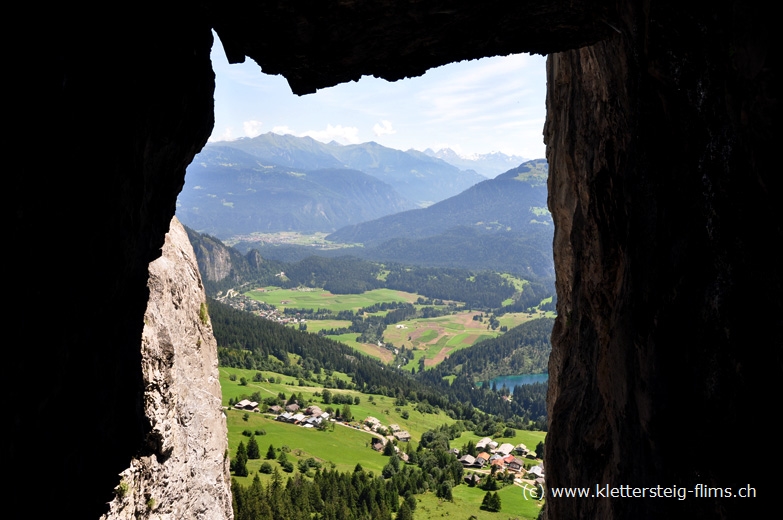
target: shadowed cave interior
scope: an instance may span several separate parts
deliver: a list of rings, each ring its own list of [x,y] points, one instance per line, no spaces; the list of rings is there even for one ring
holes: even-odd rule
[[[147,296],[147,265],[159,255],[188,164],[212,131],[214,78],[209,59],[214,28],[233,63],[252,57],[267,74],[283,74],[297,95],[371,74],[394,81],[452,61],[522,52],[548,53],[547,121],[544,133],[550,167],[549,204],[556,226],[554,245],[559,313],[553,334],[546,461],[548,486],[640,485],[737,487],[750,483],[769,497],[773,488],[761,475],[781,462],[772,421],[779,406],[783,339],[780,258],[774,247],[783,237],[776,201],[781,191],[775,150],[780,109],[779,55],[772,47],[773,18],[754,2],[713,2],[707,12],[685,2],[445,1],[345,0],[278,2],[133,3],[105,19],[90,6],[57,6],[45,11],[28,6],[13,31],[18,44],[11,56],[12,142],[11,199],[10,324],[14,332],[6,347],[4,463],[13,481],[5,490],[13,498],[46,481],[44,498],[35,504],[13,501],[18,510],[90,518],[104,514],[120,473],[132,456],[159,450],[141,407],[140,339]],[[746,518],[762,500],[548,500],[548,518]],[[735,457],[737,437],[763,454],[741,453],[741,465]],[[36,379],[46,379],[46,392],[37,391]]]

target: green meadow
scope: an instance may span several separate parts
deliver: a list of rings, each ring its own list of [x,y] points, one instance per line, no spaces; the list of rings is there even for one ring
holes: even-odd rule
[[[249,485],[263,463],[270,443],[276,450],[278,455],[283,447],[290,449],[287,454],[288,459],[296,465],[298,461],[312,457],[327,467],[333,467],[341,471],[352,471],[358,462],[366,469],[379,473],[389,460],[369,447],[372,436],[369,433],[340,425],[321,431],[314,428],[304,428],[296,425],[280,422],[262,414],[248,412],[248,421],[243,420],[245,412],[233,410],[226,410],[230,456],[234,456],[240,442],[247,444],[249,438],[241,434],[246,429],[253,431],[260,430],[267,433],[256,437],[262,459],[248,460],[249,477],[235,477],[242,485]],[[280,469],[277,460],[270,460],[271,465]],[[268,480],[270,475],[260,474],[261,480]]]
[[[274,305],[279,309],[292,308],[305,308],[310,309],[327,308],[335,313],[345,310],[351,310],[356,311],[361,308],[384,302],[403,302],[414,303],[419,296],[415,294],[387,289],[377,289],[360,294],[336,295],[322,289],[284,289],[276,287],[268,287],[244,293],[252,299]]]
[[[414,350],[414,358],[403,367],[407,370],[419,366],[419,359],[424,358],[426,367],[434,366],[452,352],[472,345],[479,341],[500,336],[502,332],[488,328],[487,320],[481,321],[473,320],[473,316],[481,313],[473,311],[462,311],[454,314],[433,318],[413,318],[400,323],[388,325],[384,332],[384,342]],[[277,287],[266,287],[245,293],[248,297],[274,305],[279,309],[294,308],[318,309],[325,308],[335,313],[345,310],[354,310],[385,302],[401,302],[414,303],[420,295],[412,293],[387,289],[377,289],[360,294],[336,295],[322,289],[284,289]],[[353,332],[329,337],[363,353],[387,363],[393,361],[394,355],[391,351],[376,344],[362,343],[355,341],[360,334]],[[343,320],[308,320],[307,331],[314,333],[324,329],[334,329],[350,326],[350,322]],[[508,313],[498,319],[501,326],[512,327],[542,316],[544,314]],[[508,275],[503,275],[520,288],[525,282],[521,279]],[[373,314],[384,315],[387,311]]]
[[[464,519],[469,517],[478,520],[497,520],[516,519],[533,520],[537,518],[544,502],[524,499],[521,487],[512,484],[497,491],[501,501],[501,510],[497,512],[490,512],[479,509],[486,492],[477,487],[472,488],[466,485],[462,485],[452,488],[453,502],[438,499],[433,493],[427,493],[423,495],[415,495],[418,502],[414,515],[415,519],[451,518]]]
[[[443,424],[451,424],[456,422],[443,412],[436,414],[425,414],[415,410],[415,403],[400,407],[395,405],[395,399],[388,396],[364,394],[354,390],[345,390],[330,388],[332,394],[347,394],[354,398],[359,398],[359,404],[351,404],[350,408],[355,420],[360,421],[369,416],[373,416],[380,420],[384,425],[397,424],[412,435],[414,439],[420,438],[425,431],[436,428]],[[223,394],[223,405],[227,407],[229,398],[238,398],[259,391],[262,397],[275,396],[282,393],[289,397],[293,393],[297,394],[301,393],[303,398],[324,409],[328,406],[332,406],[336,409],[343,405],[327,405],[322,402],[322,398],[314,395],[317,391],[320,395],[324,388],[313,381],[305,382],[305,386],[298,386],[298,382],[291,377],[271,372],[261,371],[264,378],[282,378],[282,383],[255,382],[251,380],[257,371],[223,367],[220,367],[220,381]],[[240,380],[244,376],[248,382],[246,386],[240,385]],[[335,371],[333,377],[348,377]],[[236,381],[230,381],[230,374],[238,376]],[[408,419],[403,418],[402,414],[407,411]]]

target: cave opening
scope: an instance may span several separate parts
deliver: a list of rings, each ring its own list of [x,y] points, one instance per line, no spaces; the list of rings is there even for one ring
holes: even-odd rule
[[[6,396],[14,396],[4,418],[8,435],[2,456],[11,479],[7,496],[24,497],[53,463],[58,478],[38,510],[94,517],[102,512],[120,471],[144,442],[143,417],[138,416],[138,340],[146,297],[147,266],[160,252],[187,164],[209,138],[213,82],[209,59],[212,26],[231,41],[232,58],[255,57],[268,71],[285,74],[298,94],[372,73],[395,80],[450,61],[517,51],[551,52],[547,142],[557,190],[551,209],[562,232],[556,242],[561,324],[556,341],[558,380],[550,384],[551,407],[563,429],[551,433],[549,485],[705,483],[718,488],[758,479],[780,465],[774,404],[780,395],[783,300],[779,258],[769,247],[783,238],[778,210],[780,53],[774,52],[775,19],[759,3],[725,2],[710,5],[650,2],[448,2],[371,2],[200,4],[192,6],[135,6],[112,23],[95,23],[92,8],[26,6],[15,27],[23,50],[11,55],[15,109],[10,214],[12,244],[22,253],[41,251],[42,242],[57,254],[57,290],[68,297],[67,311],[39,312],[50,301],[52,284],[41,283],[41,273],[52,273],[53,254],[11,254],[9,294],[17,298],[6,319],[28,334],[7,350]],[[747,518],[763,501],[719,500],[645,501],[640,500],[549,501],[549,518]],[[20,389],[30,387],[31,358],[49,362],[49,389],[19,403]],[[739,469],[720,455],[737,451],[729,436],[744,425],[743,434],[764,453],[749,453]],[[30,432],[46,432],[57,423],[62,433],[56,456],[30,447]],[[42,122],[53,123],[53,140],[32,139]],[[95,292],[83,289],[87,279],[112,305],[96,304]],[[30,501],[16,498],[11,505],[29,516]],[[41,235],[47,221],[56,223],[57,232]],[[89,401],[89,415],[75,406]],[[47,56],[45,65],[30,57]]]

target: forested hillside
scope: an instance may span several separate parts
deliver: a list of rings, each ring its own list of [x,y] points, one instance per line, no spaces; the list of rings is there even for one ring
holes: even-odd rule
[[[376,246],[394,238],[420,239],[441,234],[456,226],[468,226],[482,232],[512,231],[521,234],[535,232],[546,226],[552,234],[552,221],[547,209],[547,199],[546,180],[548,176],[548,165],[544,159],[527,162],[493,179],[485,180],[454,196],[423,209],[415,209],[348,226],[329,235],[328,239],[337,242],[362,243],[366,246]]]

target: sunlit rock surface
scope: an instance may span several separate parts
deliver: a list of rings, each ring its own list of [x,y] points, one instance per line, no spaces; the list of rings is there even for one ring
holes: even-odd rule
[[[218,377],[217,347],[205,307],[206,297],[201,282],[194,253],[182,224],[174,217],[163,248],[163,255],[149,265],[150,298],[145,315],[142,342],[142,369],[144,381],[144,412],[151,425],[146,444],[151,454],[131,459],[129,468],[122,472],[115,498],[105,519],[134,519],[139,518],[180,519],[190,518],[207,520],[232,518],[227,437],[225,418],[221,405],[221,392]]]

